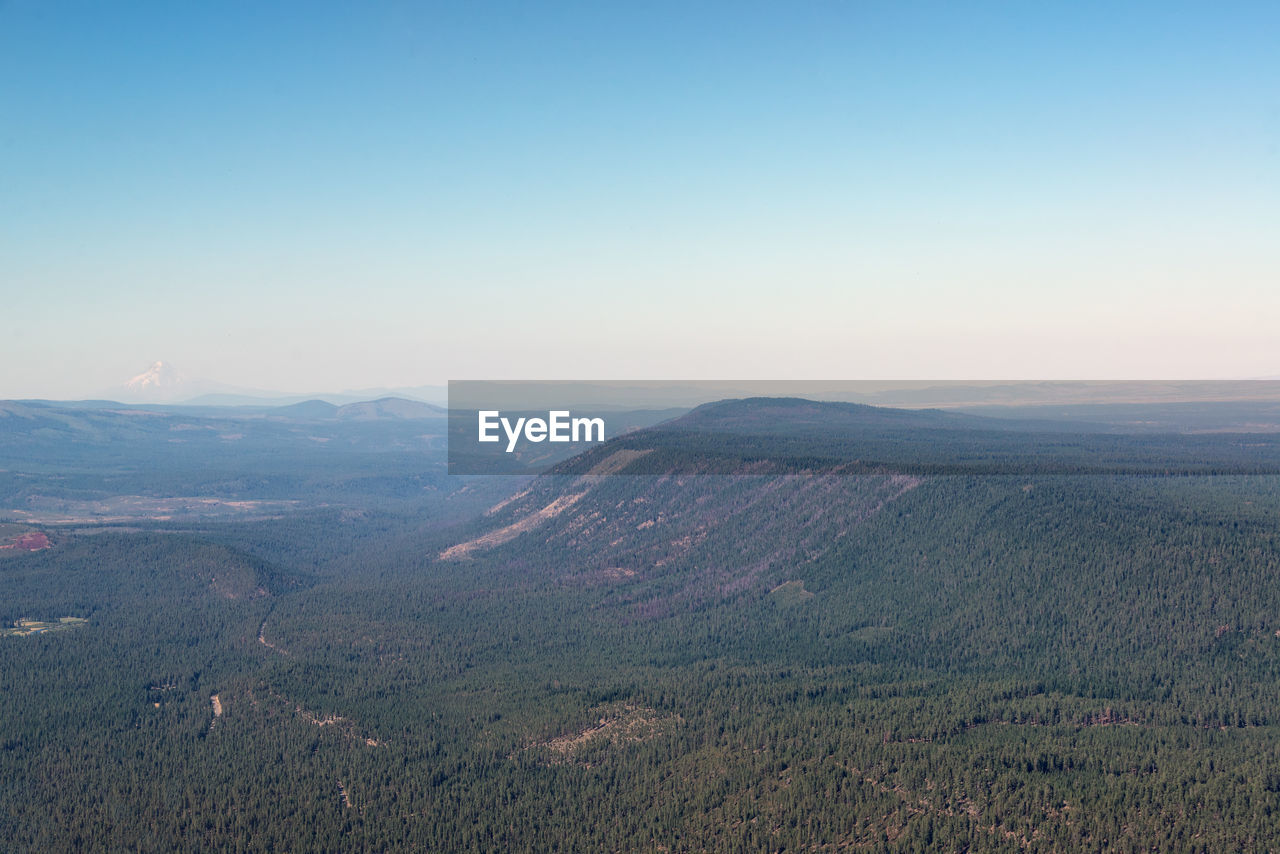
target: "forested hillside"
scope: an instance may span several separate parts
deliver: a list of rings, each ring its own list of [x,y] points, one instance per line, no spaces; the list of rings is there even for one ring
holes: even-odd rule
[[[1280,477],[951,473],[802,471],[784,435],[778,473],[697,474],[707,434],[678,427],[647,446],[608,447],[541,479],[431,479],[437,488],[399,497],[336,485],[359,482],[360,468],[316,456],[332,498],[264,518],[225,517],[40,526],[51,548],[0,551],[0,620],[86,618],[69,629],[0,639],[0,830],[9,850],[563,850],[778,851],[1268,850],[1280,844]],[[665,447],[684,468],[665,474],[617,474]],[[753,431],[750,464],[768,463],[767,432]],[[903,442],[924,444],[923,426],[898,424]],[[985,439],[1036,435],[982,424]],[[438,473],[441,459],[423,454],[419,470]],[[298,478],[310,478],[305,455],[292,456]],[[1227,456],[1242,440],[1223,435],[1217,449]]]

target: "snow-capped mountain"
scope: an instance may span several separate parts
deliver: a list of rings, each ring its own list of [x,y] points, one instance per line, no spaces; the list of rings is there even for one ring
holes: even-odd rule
[[[187,392],[188,380],[169,363],[157,360],[145,371],[133,377],[124,384],[124,388],[131,394],[169,397],[173,393]]]
[[[189,377],[179,370],[170,362],[156,361],[145,370],[102,396],[127,403],[168,403],[183,402],[197,396],[216,393],[239,392],[238,388],[221,383]]]
[[[95,399],[112,400],[132,404],[160,404],[189,403],[198,405],[231,406],[254,405],[288,405],[310,400],[323,400],[338,406],[360,402],[375,401],[380,398],[403,398],[419,402],[424,401],[443,404],[446,399],[446,388],[437,386],[351,390],[338,393],[308,393],[284,392],[238,386],[206,379],[189,377],[169,362],[156,360],[145,370],[123,383],[92,395]]]

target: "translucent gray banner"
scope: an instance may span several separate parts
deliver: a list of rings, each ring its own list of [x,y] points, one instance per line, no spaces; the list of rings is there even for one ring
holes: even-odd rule
[[[892,472],[916,474],[1112,474],[1183,475],[1280,473],[1280,381],[943,381],[618,381],[450,381],[449,386],[449,472],[461,475],[767,474],[772,473],[857,474]]]

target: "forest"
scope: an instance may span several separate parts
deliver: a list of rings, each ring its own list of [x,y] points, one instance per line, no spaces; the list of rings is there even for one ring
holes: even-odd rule
[[[333,412],[243,413],[75,411],[15,403],[0,428],[0,545],[39,531],[48,547],[0,549],[0,622],[84,620],[65,630],[0,636],[0,835],[7,851],[166,851],[1250,851],[1280,848],[1280,492],[1273,433],[1120,433],[1106,426],[736,400],[626,435],[536,477],[449,476],[437,413],[342,422]]]

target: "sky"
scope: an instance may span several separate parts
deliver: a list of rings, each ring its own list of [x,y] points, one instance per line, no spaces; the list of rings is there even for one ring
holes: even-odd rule
[[[455,379],[1065,379],[1242,378],[1280,375],[1280,3],[837,2],[459,3],[120,2],[0,1],[0,397],[69,398],[101,393],[162,359],[188,375],[246,387],[293,392],[433,384]]]

